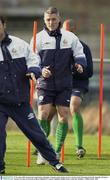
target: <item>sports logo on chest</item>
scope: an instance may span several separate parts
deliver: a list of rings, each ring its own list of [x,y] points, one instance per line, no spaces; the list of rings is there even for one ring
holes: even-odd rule
[[[51,42],[47,41],[43,42],[42,43],[42,49],[43,49],[47,48],[51,46]]]
[[[51,49],[55,48],[55,42],[51,41],[46,41],[42,43],[42,49]]]
[[[24,52],[23,48],[22,50],[21,47],[17,48],[13,47],[11,50],[12,57],[17,57],[23,52]]]
[[[14,47],[12,50],[12,54],[16,54],[17,52],[17,51]]]
[[[68,45],[68,43],[67,39],[64,39],[62,42],[62,46],[65,47],[69,46]]]

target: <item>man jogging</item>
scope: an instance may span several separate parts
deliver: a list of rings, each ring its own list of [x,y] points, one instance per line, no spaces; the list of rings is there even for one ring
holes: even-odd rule
[[[79,40],[73,33],[65,31],[66,30],[61,29],[61,19],[58,11],[57,8],[53,7],[49,7],[44,13],[44,27],[42,31],[38,33],[36,37],[37,47],[36,53],[39,55],[40,61],[41,61],[40,66],[42,70],[42,76],[38,79],[37,83],[38,103],[38,115],[40,124],[44,130],[47,136],[48,134],[49,128],[49,124],[47,120],[52,108],[53,104],[56,106],[58,115],[58,119],[59,121],[57,130],[56,141],[57,146],[56,151],[59,154],[60,151],[68,130],[67,117],[68,119],[69,106],[72,87],[72,69],[71,71],[73,58],[74,56],[74,60],[77,65],[77,72],[82,73],[86,65],[86,60],[85,56],[83,52],[83,48]],[[40,164],[41,157],[39,154],[37,164]],[[31,47],[32,49],[33,40],[32,38],[31,43]]]

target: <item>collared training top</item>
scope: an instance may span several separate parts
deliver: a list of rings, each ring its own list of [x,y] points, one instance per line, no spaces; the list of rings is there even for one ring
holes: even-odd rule
[[[40,74],[40,71],[38,63],[38,58],[35,57],[37,56],[33,53],[32,52],[29,47],[29,44],[27,43],[23,40],[13,36],[10,36],[6,35],[6,36],[2,42],[0,44],[0,103],[11,104],[18,104],[24,102],[29,102],[29,92],[30,88],[29,83],[29,79],[26,75],[26,73],[30,72],[34,72],[37,78]],[[36,60],[37,58],[37,62]]]
[[[54,90],[59,91],[66,88],[67,89],[73,88],[72,87],[72,72],[71,65],[73,62],[76,63],[80,64],[84,67],[86,67],[86,60],[85,55],[83,51],[83,48],[77,36],[74,34],[68,31],[66,31],[63,29],[60,30],[60,34],[59,32],[58,35],[54,36],[50,36],[46,30],[44,29],[36,35],[36,43],[37,45],[36,50],[36,54],[39,55],[38,61],[40,61],[40,65],[41,69],[46,66],[49,66],[49,68],[51,71],[52,75],[48,78],[43,78],[41,75],[40,79],[39,77],[37,83],[37,87],[40,88],[48,90]],[[32,48],[33,41],[33,37],[30,44],[31,48]]]

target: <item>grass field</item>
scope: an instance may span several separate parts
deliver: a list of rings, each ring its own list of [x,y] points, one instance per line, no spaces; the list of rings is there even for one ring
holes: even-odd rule
[[[102,147],[102,156],[101,160],[98,160],[97,155],[97,145],[98,139],[96,135],[88,135],[84,136],[85,147],[87,151],[86,155],[83,159],[79,160],[76,158],[75,153],[74,137],[73,134],[68,134],[65,144],[65,163],[64,161],[65,167],[69,170],[69,174],[63,174],[54,172],[48,164],[41,166],[36,165],[36,157],[35,155],[31,155],[31,163],[31,167],[26,167],[26,156],[27,140],[24,135],[20,132],[8,132],[7,137],[7,142],[6,163],[6,175],[29,176],[63,176],[61,175],[72,176],[110,176],[110,137],[108,136],[103,136],[102,141],[103,142]],[[55,143],[55,137],[50,137],[51,142]],[[34,150],[34,148],[32,144],[31,147],[31,154]]]

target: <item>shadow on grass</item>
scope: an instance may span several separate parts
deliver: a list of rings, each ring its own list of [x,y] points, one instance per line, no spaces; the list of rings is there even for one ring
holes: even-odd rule
[[[82,158],[78,159],[76,155],[73,155],[73,159],[81,161],[79,160],[88,160],[86,159],[95,160],[110,160],[110,154],[102,154],[100,159],[98,158],[98,154],[88,154],[88,153]],[[70,158],[71,160],[71,154],[66,154],[66,159],[70,160],[68,159]]]

